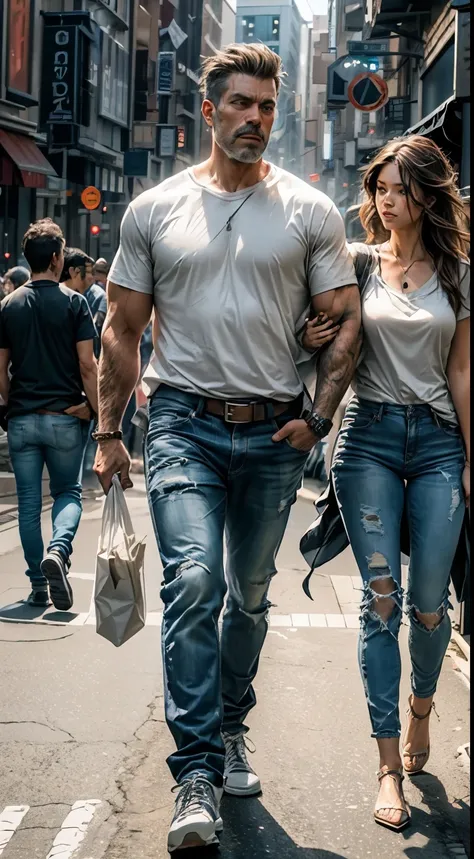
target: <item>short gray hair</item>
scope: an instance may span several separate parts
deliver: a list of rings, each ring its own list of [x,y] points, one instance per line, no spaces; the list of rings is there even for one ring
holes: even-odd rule
[[[233,43],[218,51],[214,55],[207,57],[202,61],[200,83],[200,90],[204,98],[209,99],[216,107],[219,103],[221,98],[226,89],[229,77],[234,74],[248,75],[262,80],[273,79],[278,93],[284,75],[281,58],[265,44],[261,43],[241,44]]]

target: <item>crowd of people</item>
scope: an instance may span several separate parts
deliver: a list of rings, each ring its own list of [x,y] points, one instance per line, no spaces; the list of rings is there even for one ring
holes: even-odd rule
[[[120,245],[111,268],[66,245],[60,228],[48,219],[30,226],[22,244],[32,275],[0,304],[0,393],[6,404],[9,445],[18,488],[20,530],[34,605],[70,608],[73,599],[68,574],[73,540],[80,521],[82,456],[94,421],[95,471],[106,494],[117,473],[125,490],[132,485],[127,435],[138,378],[146,395],[144,460],[150,511],[163,566],[163,662],[166,720],[177,747],[167,761],[179,789],[168,837],[169,852],[217,843],[223,824],[219,809],[223,792],[236,797],[255,795],[263,788],[246,755],[247,716],[257,702],[253,685],[268,627],[269,591],[277,555],[309,455],[316,445],[329,438],[331,451],[326,464],[337,509],[364,582],[358,659],[379,761],[375,822],[398,832],[411,822],[401,782],[424,768],[430,753],[429,718],[449,636],[449,579],[470,495],[469,358],[469,232],[453,169],[440,148],[426,137],[414,136],[390,141],[364,170],[361,218],[367,242],[347,245],[342,218],[331,200],[307,183],[263,160],[274,120],[282,74],[281,59],[263,44],[229,46],[204,60],[201,79],[203,119],[213,133],[210,159],[169,179],[131,201],[123,220]],[[399,630],[404,610],[410,625],[411,692],[401,747]],[[40,480],[45,463],[51,478],[53,537],[44,555],[40,525]],[[406,521],[410,539],[408,590],[404,600],[401,576],[401,522]],[[350,385],[353,394],[336,438],[333,423]]]

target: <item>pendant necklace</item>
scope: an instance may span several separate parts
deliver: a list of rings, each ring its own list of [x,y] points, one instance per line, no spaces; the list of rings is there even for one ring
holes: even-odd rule
[[[402,270],[405,279],[408,272],[411,268],[416,262],[423,262],[424,258],[420,259],[416,259],[411,262],[407,267],[403,266],[399,258],[391,246],[390,242],[388,242],[390,248],[398,264]],[[404,279],[402,282],[402,289],[407,290],[409,286],[408,282]]]

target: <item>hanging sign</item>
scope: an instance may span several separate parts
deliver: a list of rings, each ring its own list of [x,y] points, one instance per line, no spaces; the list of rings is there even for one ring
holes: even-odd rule
[[[94,186],[88,186],[82,191],[81,196],[81,201],[84,207],[88,210],[92,210],[97,209],[100,204],[101,198],[101,194],[98,188]]]
[[[79,119],[79,101],[80,85],[79,64],[80,54],[78,42],[78,28],[75,26],[51,25],[44,26],[43,39],[40,113],[40,127],[45,128],[48,123],[77,123]]]
[[[379,110],[389,101],[388,86],[385,80],[378,75],[374,73],[366,71],[356,75],[348,85],[347,94],[349,102],[357,109],[364,112],[369,112]]]
[[[170,52],[160,52],[158,56],[157,77],[157,94],[162,95],[170,95],[174,89],[175,67],[175,62],[176,56],[174,51]]]

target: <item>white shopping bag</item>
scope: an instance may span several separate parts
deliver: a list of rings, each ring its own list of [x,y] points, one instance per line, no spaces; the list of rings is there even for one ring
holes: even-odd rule
[[[144,582],[144,568],[145,538],[137,538],[134,533],[130,516],[120,482],[115,474],[103,508],[102,527],[97,556],[94,594],[96,617],[96,631],[105,638],[118,647],[129,639],[145,625],[146,617],[146,606]]]

